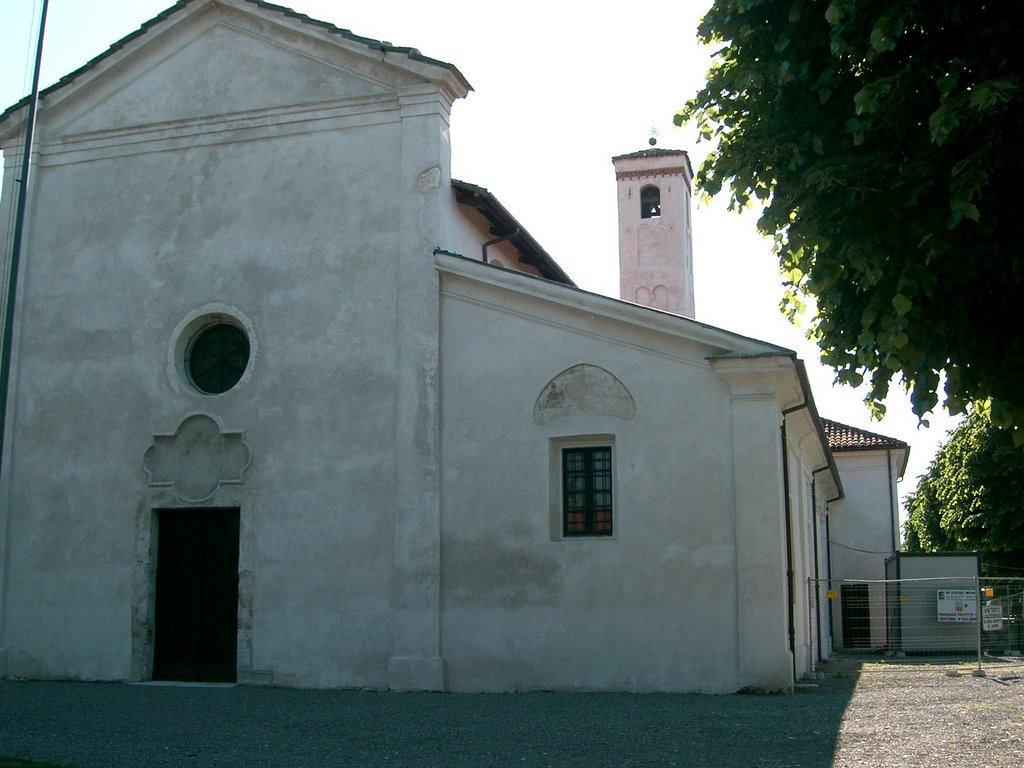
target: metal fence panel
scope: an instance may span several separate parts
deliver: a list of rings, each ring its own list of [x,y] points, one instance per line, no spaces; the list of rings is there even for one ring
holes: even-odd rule
[[[837,650],[858,652],[871,651],[907,656],[936,657],[976,656],[980,667],[984,657],[1016,658],[1024,654],[1024,578],[948,577],[936,578],[869,581],[813,582],[811,587],[828,595],[832,607],[833,639]]]

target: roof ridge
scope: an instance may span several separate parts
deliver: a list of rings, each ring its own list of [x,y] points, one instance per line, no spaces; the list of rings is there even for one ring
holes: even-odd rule
[[[339,27],[329,22],[314,18],[290,8],[261,0],[243,0],[241,1],[323,29],[351,41],[364,44],[371,49],[404,54],[414,60],[443,67],[456,73],[471,91],[472,88],[455,65],[423,55],[418,49],[406,46],[395,46],[387,42],[355,34],[351,30]],[[143,23],[138,28],[112,43],[103,51],[78,68],[63,76],[56,82],[40,91],[39,96],[45,97],[65,87],[136,38],[142,36],[196,0],[178,0],[174,4]],[[0,123],[29,103],[31,97],[31,93],[0,112]]]

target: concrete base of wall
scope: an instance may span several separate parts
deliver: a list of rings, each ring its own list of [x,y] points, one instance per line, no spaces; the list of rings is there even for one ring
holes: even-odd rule
[[[258,686],[268,686],[273,685],[274,681],[272,672],[263,670],[238,670],[237,675],[237,680],[238,684]]]
[[[391,690],[400,691],[444,691],[444,660],[439,657],[391,657],[388,663],[388,685]]]

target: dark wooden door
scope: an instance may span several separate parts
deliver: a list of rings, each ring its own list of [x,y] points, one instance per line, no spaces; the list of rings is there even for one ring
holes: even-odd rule
[[[153,679],[216,682],[234,682],[236,677],[239,529],[239,509],[234,509],[159,510]]]
[[[841,586],[841,594],[843,629],[843,643],[844,649],[871,649],[871,633],[869,595],[868,584],[850,584]]]

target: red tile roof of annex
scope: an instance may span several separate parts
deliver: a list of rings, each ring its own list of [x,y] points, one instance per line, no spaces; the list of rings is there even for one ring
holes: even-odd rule
[[[835,452],[895,449],[908,449],[908,444],[901,440],[868,431],[823,418],[822,420],[825,432],[828,439],[830,449]]]

